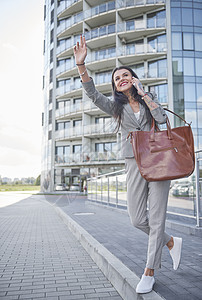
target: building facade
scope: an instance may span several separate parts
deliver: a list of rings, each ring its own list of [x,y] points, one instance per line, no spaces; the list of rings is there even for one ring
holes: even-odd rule
[[[65,187],[71,190],[85,188],[87,177],[115,171],[124,168],[124,161],[121,155],[121,141],[120,132],[116,132],[116,122],[95,106],[83,91],[73,55],[73,47],[79,39],[80,35],[84,33],[87,43],[88,53],[86,64],[89,73],[94,79],[97,89],[110,98],[112,97],[111,84],[111,72],[117,66],[128,65],[136,72],[144,86],[146,91],[156,91],[159,101],[162,105],[175,111],[192,124],[195,140],[195,145],[198,150],[202,145],[202,2],[198,0],[177,1],[173,0],[124,0],[110,1],[88,0],[45,0],[44,11],[45,36],[44,41],[44,76],[43,80],[44,98],[42,159],[41,190],[46,192]],[[171,122],[175,125],[180,125],[179,121],[170,116]]]

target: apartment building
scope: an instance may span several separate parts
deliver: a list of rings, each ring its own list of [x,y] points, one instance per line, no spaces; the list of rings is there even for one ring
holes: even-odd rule
[[[73,47],[79,39],[80,35],[84,33],[87,43],[88,53],[86,64],[89,73],[94,79],[97,89],[110,98],[112,98],[111,82],[111,73],[116,66],[127,65],[133,68],[139,77],[146,91],[156,91],[159,101],[162,105],[175,111],[188,121],[192,121],[196,148],[202,147],[202,2],[195,0],[178,1],[174,0],[124,0],[110,1],[88,0],[45,0],[44,13],[45,34],[44,39],[44,76],[43,81],[44,97],[42,157],[41,190],[45,192],[49,192],[61,187],[72,190],[85,188],[87,177],[111,172],[124,168],[124,161],[121,155],[121,139],[120,132],[117,132],[115,121],[95,106],[83,91],[73,55]],[[170,116],[173,125],[180,125],[180,121]]]

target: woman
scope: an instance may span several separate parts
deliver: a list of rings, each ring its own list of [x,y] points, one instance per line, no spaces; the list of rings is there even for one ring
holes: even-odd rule
[[[123,66],[115,69],[112,74],[112,85],[114,97],[114,101],[111,101],[105,96],[96,90],[92,79],[88,74],[85,65],[85,59],[87,55],[87,50],[85,38],[81,36],[80,40],[74,48],[74,54],[76,62],[85,92],[99,108],[116,119],[121,130],[122,136],[122,151],[125,158],[125,162],[127,177],[127,193],[128,211],[132,224],[149,235],[147,259],[146,267],[139,283],[136,288],[136,293],[147,293],[151,291],[155,282],[154,277],[154,269],[160,268],[161,264],[161,259],[162,247],[166,244],[170,252],[173,262],[173,267],[175,270],[179,267],[181,252],[182,239],[170,236],[164,231],[167,205],[170,181],[148,182],[141,176],[134,157],[131,143],[127,139],[128,133],[135,130],[140,130],[149,131],[151,126],[151,118],[153,117],[158,125],[166,122],[167,117],[164,110],[158,102],[155,93],[146,93],[136,74],[128,67]],[[147,201],[149,204],[149,217],[147,214]]]

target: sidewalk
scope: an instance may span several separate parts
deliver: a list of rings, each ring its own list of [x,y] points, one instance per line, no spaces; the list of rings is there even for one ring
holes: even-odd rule
[[[46,196],[46,200],[54,206],[58,206],[77,223],[88,232],[100,243],[125,264],[131,270],[140,277],[144,269],[146,256],[148,238],[145,234],[133,227],[130,223],[129,217],[126,213],[96,205],[88,201],[84,197],[65,195],[67,196],[58,196]],[[162,258],[162,268],[155,273],[156,282],[154,288],[156,292],[167,300],[195,300],[202,299],[202,239],[197,237],[166,228],[167,232],[175,236],[181,236],[183,239],[183,248],[181,264],[180,268],[176,272],[172,268],[172,262],[168,250],[164,248]]]
[[[9,206],[0,207],[0,299],[38,299],[62,300],[85,299],[104,299],[117,300],[122,299],[91,258],[60,218],[53,207],[47,202],[44,196],[35,195],[15,203],[16,194],[10,195],[5,193]],[[1,193],[0,200],[5,196]],[[53,198],[57,200],[58,196]]]

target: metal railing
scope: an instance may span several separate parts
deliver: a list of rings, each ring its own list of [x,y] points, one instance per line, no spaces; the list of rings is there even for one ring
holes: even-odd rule
[[[196,165],[194,174],[188,178],[172,181],[168,200],[168,207],[167,211],[170,216],[179,219],[183,218],[184,219],[189,220],[191,224],[194,224],[198,227],[202,226],[202,157],[202,150],[200,150],[195,152],[196,156]],[[88,199],[91,201],[111,206],[118,208],[122,208],[127,209],[127,195],[126,178],[125,169],[122,170],[88,179]]]

